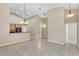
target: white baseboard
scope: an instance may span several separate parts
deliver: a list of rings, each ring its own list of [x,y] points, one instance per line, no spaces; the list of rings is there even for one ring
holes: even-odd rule
[[[54,41],[48,40],[50,42],[56,43],[57,44],[64,45],[64,43]]]
[[[30,40],[30,39],[26,40],[25,40],[14,42],[9,43],[0,45],[0,47],[7,46],[19,43]]]

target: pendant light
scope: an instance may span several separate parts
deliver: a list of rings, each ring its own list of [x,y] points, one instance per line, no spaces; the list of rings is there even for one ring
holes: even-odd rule
[[[27,24],[28,26],[29,22],[27,21],[26,20],[26,4],[24,2],[24,18],[22,22],[21,20],[21,24]]]
[[[69,8],[67,16],[69,19],[69,17],[73,17],[74,15],[71,10],[71,3],[69,3]]]

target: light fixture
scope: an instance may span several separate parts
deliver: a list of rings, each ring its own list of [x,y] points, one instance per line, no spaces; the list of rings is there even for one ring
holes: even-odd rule
[[[69,18],[74,16],[74,15],[71,11],[71,3],[69,3],[69,10],[67,16]]]
[[[24,15],[23,19],[24,17],[23,21],[19,22],[22,24],[27,24],[28,25],[29,23],[30,22],[26,21],[26,6],[24,2]],[[19,9],[22,10],[22,8]]]
[[[48,27],[47,26],[46,24],[42,23],[41,22],[41,26],[44,28]]]
[[[43,27],[46,28],[47,27],[46,24],[43,24]]]
[[[25,22],[21,21],[20,23],[23,24]]]
[[[19,10],[22,10],[22,8],[19,8]]]
[[[29,24],[28,20],[27,22],[26,20],[25,24]]]

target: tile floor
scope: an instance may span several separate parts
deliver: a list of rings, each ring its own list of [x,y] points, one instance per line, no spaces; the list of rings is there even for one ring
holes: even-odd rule
[[[67,45],[69,44],[63,45],[56,44],[54,43],[46,41],[48,40],[41,39],[37,39],[39,40],[32,40],[24,42],[23,42],[16,44],[3,47],[0,47],[0,56],[79,56],[79,48],[78,50],[77,46],[73,45]]]

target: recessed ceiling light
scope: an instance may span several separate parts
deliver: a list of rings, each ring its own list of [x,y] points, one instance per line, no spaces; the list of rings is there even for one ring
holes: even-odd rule
[[[22,10],[22,8],[19,8],[19,10]]]

